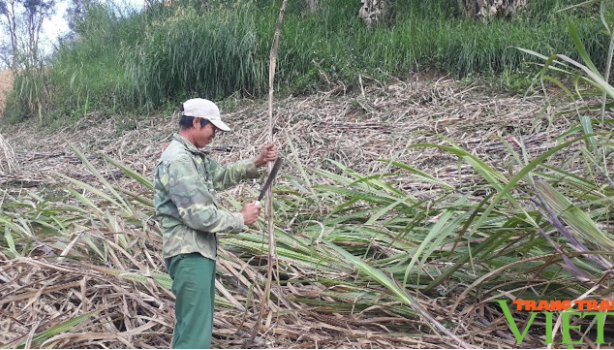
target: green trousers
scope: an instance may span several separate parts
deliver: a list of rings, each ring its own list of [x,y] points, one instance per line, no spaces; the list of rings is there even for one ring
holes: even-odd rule
[[[176,349],[209,349],[211,345],[211,338],[212,334],[215,290],[215,276],[216,262],[197,253],[181,254],[164,260],[173,282],[172,291],[176,298],[175,309],[176,323],[174,331],[172,347]]]

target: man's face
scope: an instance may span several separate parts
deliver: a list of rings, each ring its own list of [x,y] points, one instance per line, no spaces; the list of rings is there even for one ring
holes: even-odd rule
[[[216,135],[217,127],[211,123],[206,124],[203,128],[200,125],[200,120],[195,126],[196,128],[195,133],[195,137],[196,147],[201,148],[211,143],[213,139],[214,139]]]

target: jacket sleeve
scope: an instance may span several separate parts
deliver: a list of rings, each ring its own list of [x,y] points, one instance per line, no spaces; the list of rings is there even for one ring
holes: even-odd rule
[[[214,199],[200,179],[197,169],[192,160],[187,157],[182,157],[172,162],[168,168],[168,183],[167,188],[172,201],[175,205],[183,222],[188,226],[195,230],[213,233],[224,232],[230,232],[237,233],[242,231],[244,222],[241,213],[234,213],[218,209],[217,204]]]
[[[215,189],[218,190],[222,190],[237,185],[241,180],[251,178],[256,178],[260,176],[257,168],[252,160],[248,160],[240,161],[222,166],[213,160],[209,158],[209,169]]]

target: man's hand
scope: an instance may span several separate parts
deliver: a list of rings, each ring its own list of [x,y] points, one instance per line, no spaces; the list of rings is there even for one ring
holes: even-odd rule
[[[277,149],[276,144],[273,143],[266,145],[262,148],[261,152],[254,160],[256,167],[261,167],[265,165],[269,162],[271,161],[275,161],[277,157]]]
[[[261,205],[256,203],[257,202],[253,202],[246,205],[245,205],[241,211],[242,216],[243,216],[245,226],[246,225],[251,225],[255,223],[258,219],[262,206]]]

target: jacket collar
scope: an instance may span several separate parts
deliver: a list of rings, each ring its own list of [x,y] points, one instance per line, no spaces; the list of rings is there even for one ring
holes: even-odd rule
[[[206,156],[206,154],[200,150],[193,144],[179,134],[174,134],[173,136],[174,140],[178,141],[181,144],[189,151],[194,154]]]

